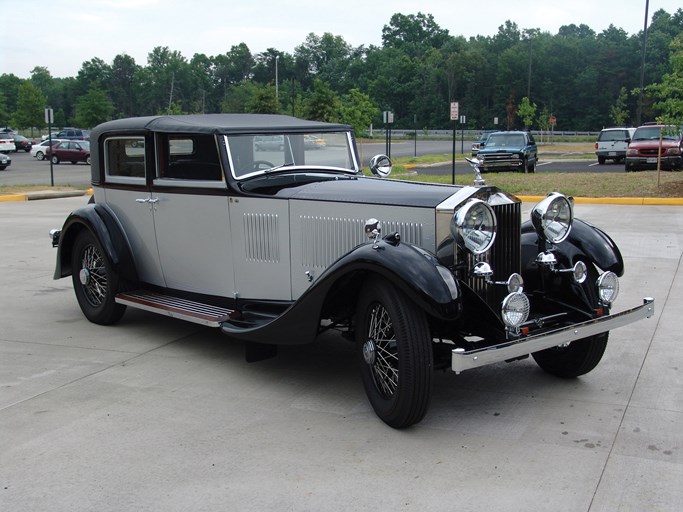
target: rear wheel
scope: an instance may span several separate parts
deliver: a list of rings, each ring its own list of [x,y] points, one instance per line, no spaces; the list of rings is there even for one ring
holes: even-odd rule
[[[598,164],[600,165],[604,165],[606,162],[606,158],[602,156],[598,156]]]
[[[536,161],[535,159],[532,161],[530,163],[528,159],[525,163],[526,167],[525,169],[527,173],[534,173],[535,171],[536,165]]]
[[[115,302],[115,296],[119,286],[119,278],[95,236],[90,231],[83,231],[78,236],[73,247],[71,265],[73,286],[80,307],[87,319],[96,324],[107,325],[117,322],[125,311],[125,306]]]
[[[433,361],[430,332],[424,312],[416,308],[405,295],[387,281],[376,279],[367,283],[360,296],[356,316],[356,335],[357,353],[361,368],[361,376],[369,401],[380,419],[394,428],[404,428],[419,422],[426,414],[431,396]]]

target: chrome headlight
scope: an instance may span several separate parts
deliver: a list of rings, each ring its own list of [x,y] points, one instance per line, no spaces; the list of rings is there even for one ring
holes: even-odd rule
[[[530,304],[527,296],[519,292],[514,292],[506,296],[502,303],[501,316],[505,324],[510,327],[517,328],[527,320],[530,309]]]
[[[565,240],[569,234],[573,220],[573,210],[572,205],[568,198],[562,194],[553,192],[535,206],[531,212],[531,221],[537,233],[545,240],[551,243],[556,244]]]
[[[607,305],[611,305],[617,297],[619,292],[619,281],[617,275],[610,271],[605,272],[598,278],[597,283],[598,293],[601,301]]]
[[[476,255],[486,252],[492,245],[495,239],[496,233],[496,218],[492,208],[488,204],[481,200],[477,199],[470,199],[467,203],[460,208],[453,216],[450,225],[451,233],[458,244]]]

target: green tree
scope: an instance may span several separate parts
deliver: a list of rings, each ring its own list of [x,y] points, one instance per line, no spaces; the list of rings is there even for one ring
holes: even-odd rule
[[[525,96],[521,101],[517,109],[517,114],[522,120],[526,129],[531,129],[531,128],[536,117],[537,107],[536,103],[530,102],[528,97]]]
[[[279,113],[279,106],[277,101],[275,87],[271,85],[265,85],[257,88],[251,99],[247,105],[248,112],[252,113],[271,114],[275,114]]]
[[[683,124],[683,35],[681,35],[671,42],[671,47],[670,60],[672,71],[664,75],[661,83],[651,84],[645,90],[655,98],[655,102],[653,106],[659,114],[658,121],[679,125]]]
[[[610,117],[613,122],[616,126],[623,126],[626,124],[626,120],[628,116],[627,105],[628,93],[626,87],[622,87],[618,98],[615,104],[610,107]]]
[[[90,128],[105,121],[110,120],[114,110],[114,106],[105,93],[95,82],[90,87],[86,95],[79,98],[76,104],[76,110],[75,121],[78,126]]]
[[[24,129],[44,126],[44,110],[46,106],[46,101],[45,97],[38,88],[29,81],[25,81],[19,88],[17,105],[17,109],[13,116],[13,123],[18,128]]]
[[[335,92],[330,88],[328,84],[320,80],[315,80],[313,90],[311,94],[305,102],[305,115],[306,119],[327,122],[336,122],[339,109],[339,99]]]
[[[352,125],[356,134],[365,133],[368,129],[374,117],[379,114],[379,108],[374,104],[369,96],[356,89],[351,89],[348,94],[343,96],[340,105],[340,122]]]

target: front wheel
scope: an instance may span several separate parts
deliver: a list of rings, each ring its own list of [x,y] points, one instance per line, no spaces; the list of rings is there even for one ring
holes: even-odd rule
[[[60,161],[59,157],[55,155],[54,157],[53,155],[51,159],[53,164],[59,164],[60,162]]]
[[[45,159],[44,153],[42,151],[38,151],[35,156],[36,156],[37,159],[41,161]]]
[[[574,378],[589,372],[597,366],[603,356],[607,345],[609,333],[605,332],[588,338],[570,342],[567,346],[554,347],[532,354],[535,361],[543,370],[550,374],[563,378]]]
[[[360,364],[362,381],[369,400],[379,418],[393,428],[403,428],[417,423],[423,419],[429,406],[432,385],[433,359],[430,333],[424,312],[411,303],[405,295],[387,281],[376,279],[367,283],[359,297],[356,316],[356,336],[357,354]]]
[[[119,286],[119,277],[112,267],[100,244],[92,233],[88,231],[83,231],[78,235],[72,250],[71,268],[73,285],[80,308],[88,320],[96,324],[107,325],[117,322],[122,316],[126,307],[115,302],[115,296]]]

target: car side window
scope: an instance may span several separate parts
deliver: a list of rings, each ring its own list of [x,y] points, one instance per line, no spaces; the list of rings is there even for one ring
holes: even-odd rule
[[[135,181],[144,180],[145,176],[146,161],[145,152],[145,142],[143,137],[116,137],[105,140],[105,173],[108,181],[115,182],[124,182]]]
[[[223,181],[223,176],[218,151],[214,137],[209,135],[163,135],[158,138],[159,164],[159,177],[164,179],[210,181]]]

